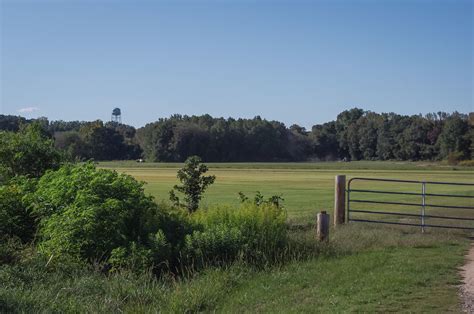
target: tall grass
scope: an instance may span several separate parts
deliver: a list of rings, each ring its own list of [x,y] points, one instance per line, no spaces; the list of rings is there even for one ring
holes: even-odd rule
[[[436,248],[437,253],[443,251],[438,249],[444,245],[467,246],[465,235],[453,232],[437,232],[422,234],[416,229],[402,228],[382,228],[360,224],[352,224],[331,231],[331,239],[329,243],[316,242],[314,229],[294,230],[289,231],[286,244],[272,262],[268,260],[257,265],[240,258],[224,265],[208,265],[198,272],[191,268],[179,276],[167,272],[158,277],[151,272],[136,273],[131,271],[121,270],[114,273],[105,274],[100,271],[101,267],[84,264],[70,264],[53,260],[48,263],[48,259],[25,247],[15,263],[0,265],[0,312],[181,312],[218,311],[230,292],[243,290],[253,278],[267,278],[275,280],[285,274],[292,283],[291,275],[295,269],[305,269],[311,263],[318,260],[324,261],[337,260],[348,268],[352,267],[361,268],[356,264],[359,259],[349,257],[366,254],[385,258],[389,258],[393,252],[406,248],[408,253],[415,248]],[[212,217],[218,221],[229,219],[231,213],[219,212]],[[344,283],[345,274],[341,273],[340,283]],[[436,263],[442,263],[442,255]],[[321,279],[314,278],[315,282]]]

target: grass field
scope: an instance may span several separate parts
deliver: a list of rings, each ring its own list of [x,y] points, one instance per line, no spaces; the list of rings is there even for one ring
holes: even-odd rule
[[[417,228],[392,228],[388,226],[368,225],[355,225],[342,231],[336,232],[336,241],[352,247],[353,254],[335,259],[317,259],[304,262],[296,262],[278,270],[248,275],[236,282],[230,280],[232,273],[221,273],[220,285],[219,292],[206,297],[213,301],[201,305],[203,309],[241,312],[362,311],[460,311],[456,285],[459,279],[457,268],[462,263],[468,241],[465,233],[431,229],[423,236]],[[208,191],[203,201],[204,206],[220,203],[237,204],[239,190],[251,196],[258,190],[267,196],[280,193],[284,199],[290,222],[298,224],[314,223],[316,213],[323,209],[332,213],[334,198],[334,175],[344,174],[348,179],[356,177],[401,179],[406,180],[474,183],[474,169],[448,166],[437,163],[383,162],[328,162],[321,163],[209,163],[210,172],[216,176],[216,182]],[[177,183],[176,172],[182,164],[128,163],[102,163],[102,167],[113,168],[147,182],[146,190],[158,200],[166,200],[170,189]],[[351,188],[421,193],[421,185],[356,181]],[[353,193],[351,198],[420,203],[422,199],[418,196]],[[427,185],[427,193],[474,195],[474,188],[470,186],[453,186]],[[441,205],[474,206],[472,199],[429,197],[426,203]],[[427,208],[427,214],[438,214],[474,218],[474,211],[466,210]],[[384,211],[419,213],[421,208],[389,205],[382,207]],[[426,223],[439,224],[455,224],[474,228],[474,223],[449,220],[427,219]],[[352,218],[384,219],[390,221],[399,221],[399,217],[376,215],[353,214]],[[380,205],[360,204],[354,203],[353,209],[381,210]],[[418,218],[404,219],[408,222],[419,223]]]
[[[430,312],[442,313],[461,311],[458,287],[460,280],[458,269],[464,262],[464,256],[472,239],[473,233],[439,229],[431,229],[422,234],[418,228],[356,223],[352,223],[331,231],[329,244],[316,243],[313,228],[292,228],[289,236],[303,243],[311,243],[317,254],[259,268],[238,262],[224,267],[212,267],[189,276],[157,279],[145,274],[116,273],[106,276],[96,271],[69,269],[53,264],[47,267],[45,260],[28,259],[21,265],[0,265],[0,312],[108,312],[145,313],[222,312],[226,313],[257,312],[279,313],[298,312]],[[467,168],[457,168],[431,163],[352,162],[348,163],[274,163],[209,164],[211,171],[218,178],[203,200],[204,206],[220,203],[237,204],[239,190],[250,195],[260,190],[264,195],[283,194],[290,223],[306,225],[314,222],[317,211],[325,209],[332,213],[335,175],[344,174],[350,177],[388,178],[433,181],[474,182],[474,170]],[[175,172],[182,164],[137,164],[133,162],[108,162],[99,164],[100,167],[115,169],[147,182],[146,190],[159,201],[167,200],[168,192],[177,181]],[[420,186],[393,184],[378,184],[358,182],[356,188],[417,192]],[[474,195],[473,188],[428,186],[428,192]],[[474,217],[474,211],[458,210],[435,210],[431,208],[429,212]],[[461,206],[473,206],[472,201],[452,198],[449,203]],[[375,194],[372,198],[386,201],[396,199],[393,195]],[[386,210],[410,211],[419,212],[419,208],[390,208]],[[402,201],[411,202],[420,201],[419,196],[406,196]],[[447,200],[430,198],[426,202],[440,205]],[[368,196],[361,193],[360,198]]]
[[[334,176],[340,174],[346,175],[348,180],[354,177],[385,178],[411,180],[459,182],[474,183],[474,169],[448,166],[435,163],[383,162],[327,162],[323,163],[209,163],[210,173],[216,175],[216,183],[209,188],[202,202],[204,207],[217,203],[237,204],[239,190],[250,196],[259,191],[266,196],[281,194],[285,200],[285,205],[290,220],[297,223],[305,223],[313,221],[317,212],[324,210],[332,211],[334,199]],[[168,163],[149,163],[139,164],[132,162],[99,163],[101,167],[112,168],[129,174],[147,183],[146,190],[159,201],[168,199],[168,191],[177,183],[176,172],[182,164]],[[354,182],[353,188],[392,191],[421,192],[421,185],[365,182]],[[474,195],[474,187],[459,187],[430,185],[426,188],[429,193]],[[420,203],[421,199],[417,196],[409,196],[365,194],[359,194],[352,197],[367,198],[374,200],[397,201]],[[445,199],[432,197],[426,201],[430,204],[450,204],[460,206],[472,206],[472,199]],[[419,213],[419,208],[384,206],[385,210]],[[474,217],[469,211],[449,209],[449,214]],[[427,214],[446,214],[446,210],[427,208]],[[373,209],[377,207],[360,204],[355,204],[354,209]],[[465,225],[474,227],[473,223]]]

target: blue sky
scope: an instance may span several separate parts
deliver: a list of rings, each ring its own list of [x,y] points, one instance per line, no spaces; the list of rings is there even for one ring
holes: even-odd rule
[[[124,123],[140,126],[172,114],[210,114],[214,116],[251,117],[256,115],[282,121],[289,125],[296,123],[307,127],[334,119],[340,111],[357,106],[371,111],[411,114],[441,111],[474,111],[473,62],[473,0],[429,0],[278,1],[175,1],[64,0],[50,1],[0,0],[1,53],[0,104],[1,113],[32,117],[45,116],[53,120],[109,120],[112,109],[117,106],[122,109]]]

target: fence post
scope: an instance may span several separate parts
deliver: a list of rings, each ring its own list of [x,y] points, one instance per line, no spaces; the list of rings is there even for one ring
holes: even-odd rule
[[[344,224],[345,222],[345,196],[346,176],[344,175],[337,175],[335,178],[335,195],[334,218],[334,225],[335,227],[340,224]]]
[[[321,211],[321,212],[317,214],[317,239],[322,242],[323,241],[328,241],[329,239],[329,220],[330,218],[326,211]]]
[[[421,230],[423,234],[425,231],[425,215],[426,197],[426,183],[424,182],[422,182],[422,200],[421,219]]]

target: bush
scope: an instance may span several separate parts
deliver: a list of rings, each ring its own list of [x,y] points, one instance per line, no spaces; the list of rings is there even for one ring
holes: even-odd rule
[[[153,255],[152,250],[140,245],[135,242],[131,242],[128,247],[121,247],[113,249],[110,256],[109,261],[113,271],[123,269],[128,269],[137,272],[142,272],[153,267]]]
[[[13,263],[18,261],[21,250],[23,251],[24,245],[20,239],[16,237],[0,236],[0,265],[5,264]]]
[[[138,265],[149,267],[151,263],[160,264],[163,260],[152,260],[152,256],[158,258],[170,258],[170,251],[159,252],[155,250],[168,249],[164,243],[176,244],[183,241],[186,227],[178,228],[177,236],[167,225],[184,225],[177,219],[155,204],[152,198],[144,194],[143,185],[130,176],[108,170],[98,169],[91,163],[80,165],[67,165],[56,171],[47,172],[39,181],[34,198],[34,211],[41,218],[39,251],[51,255],[69,255],[83,260],[107,262],[111,256],[115,267]]]
[[[449,165],[457,165],[464,157],[464,153],[455,151],[448,154],[447,160]]]
[[[37,181],[18,178],[12,180],[10,185],[0,188],[1,216],[0,224],[3,235],[31,237],[31,230],[37,230],[35,221],[39,221],[38,230],[38,250],[52,260],[59,260],[96,263],[114,271],[126,268],[138,273],[151,269],[158,271],[165,269],[175,272],[184,270],[193,265],[200,266],[204,264],[232,262],[237,258],[253,263],[267,261],[284,249],[287,241],[286,214],[278,202],[266,201],[257,203],[246,201],[237,208],[218,206],[190,214],[184,210],[171,210],[164,205],[157,205],[151,197],[145,195],[142,183],[127,175],[108,170],[98,169],[91,162],[80,165],[65,165],[56,171],[49,171]]]
[[[185,252],[188,257],[200,261],[211,262],[219,260],[224,261],[238,257],[250,262],[259,262],[270,259],[286,246],[287,240],[286,213],[280,208],[272,204],[265,203],[260,206],[250,202],[246,202],[237,208],[218,206],[195,213],[192,218],[201,228],[186,237]]]
[[[466,160],[459,162],[458,166],[459,164],[459,166],[470,167],[474,167],[474,160]]]
[[[36,232],[36,222],[28,207],[28,196],[34,189],[34,181],[21,177],[17,177],[6,185],[0,185],[0,237],[11,236],[20,238],[24,242],[31,240]]]

